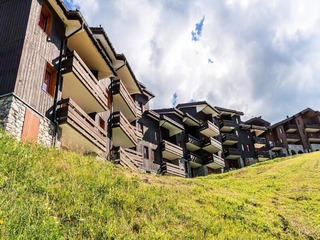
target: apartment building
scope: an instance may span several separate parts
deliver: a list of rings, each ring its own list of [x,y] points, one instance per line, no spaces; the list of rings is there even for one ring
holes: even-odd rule
[[[212,106],[205,101],[182,103],[172,108],[150,110],[149,103],[155,96],[137,79],[125,55],[117,53],[106,33],[102,27],[89,27],[80,12],[68,10],[61,0],[0,1],[0,29],[4,34],[0,34],[0,127],[18,139],[40,143],[49,146],[55,146],[99,156],[132,169],[153,173],[169,174],[184,177],[196,177],[236,169],[275,157],[320,150],[320,112],[308,108],[273,125],[259,117],[242,122],[243,112],[235,110]]]
[[[106,91],[111,78],[116,74],[111,64],[109,56],[103,50],[80,13],[76,11],[69,11],[61,1],[51,0],[46,1],[28,0],[23,1],[14,0],[0,2],[1,20],[1,32],[7,32],[1,35],[1,51],[0,82],[1,86],[0,93],[0,116],[1,126],[17,138],[41,143],[49,146],[60,145],[65,148],[90,153],[100,154],[103,158],[109,149],[109,142],[107,134],[107,123],[110,112],[108,104],[110,97]]]
[[[269,145],[274,157],[280,155],[282,156],[291,155],[320,150],[320,113],[310,108],[308,108],[300,112],[279,122],[270,126],[268,131],[267,138]]]

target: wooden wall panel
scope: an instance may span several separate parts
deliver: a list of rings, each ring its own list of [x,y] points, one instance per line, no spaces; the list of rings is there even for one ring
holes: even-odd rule
[[[21,55],[25,35],[28,21],[31,4],[31,0],[26,0],[22,1],[18,0],[0,0],[0,87],[0,95],[8,93],[13,92],[14,88]]]
[[[50,7],[53,14],[52,29],[50,36],[47,35],[41,28],[38,23],[41,10],[41,2],[36,0],[32,0],[28,25],[19,69],[17,76],[17,83],[15,89],[16,94],[30,104],[30,105],[43,114],[50,115],[54,101],[53,97],[41,89],[42,84],[47,62],[54,66],[58,71],[58,64],[61,46],[64,36],[64,31],[65,31],[63,23]]]

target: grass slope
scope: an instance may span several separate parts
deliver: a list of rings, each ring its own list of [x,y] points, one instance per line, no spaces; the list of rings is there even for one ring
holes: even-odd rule
[[[184,179],[173,177],[155,176],[131,172],[122,168],[96,159],[62,151],[16,142],[0,132],[0,239],[124,239],[320,239],[320,152],[271,161],[225,174],[193,179]]]

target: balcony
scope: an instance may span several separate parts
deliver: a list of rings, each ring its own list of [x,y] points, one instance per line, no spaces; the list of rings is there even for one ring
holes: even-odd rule
[[[253,137],[254,143],[254,145],[255,149],[259,149],[260,148],[265,147],[267,140],[266,142],[266,138],[262,137]]]
[[[169,160],[174,160],[179,159],[183,157],[183,149],[180,147],[176,145],[165,140],[163,140],[162,143],[162,150],[163,158]]]
[[[98,81],[91,71],[81,59],[77,53],[74,51],[68,55],[63,62],[63,66],[64,70],[62,72],[63,79],[62,92],[62,98],[70,98],[74,100],[79,105],[81,109],[88,113],[95,112],[102,112],[108,110],[107,101],[108,97],[98,84]]]
[[[307,133],[307,136],[310,143],[319,143],[320,141],[320,134],[311,133]]]
[[[225,164],[224,159],[214,154],[210,155],[210,156],[205,158],[204,161],[206,166],[213,169],[217,169],[224,168],[225,166]]]
[[[270,157],[270,155],[268,151],[258,151],[257,154],[258,160],[259,162],[268,160]]]
[[[203,149],[207,151],[208,152],[213,153],[217,153],[218,151],[222,151],[222,147],[221,142],[212,137],[208,138],[203,141]]]
[[[181,177],[185,177],[185,169],[183,167],[173,164],[167,162],[165,163],[166,165],[166,170],[167,174],[173,175]]]
[[[114,112],[111,116],[112,137],[113,145],[113,146],[117,147],[120,146],[124,148],[129,148],[134,147],[137,145],[138,137],[137,139],[138,134],[137,129],[133,126],[130,123],[121,112]]]
[[[208,137],[215,137],[219,135],[220,134],[219,129],[215,124],[209,121],[206,122],[202,124],[201,123],[200,129],[200,133]]]
[[[164,115],[160,115],[160,126],[169,130],[169,133],[170,137],[171,137],[182,132],[184,129],[184,127],[183,126],[172,119]]]
[[[107,142],[106,131],[100,127],[98,123],[97,123],[88,115],[71,99],[64,99],[59,102],[59,108],[57,111],[57,119],[62,130],[61,142],[61,146],[75,150],[79,150],[85,152],[90,152],[101,153],[106,152]]]
[[[200,140],[199,140],[191,135],[189,133],[186,137],[186,146],[187,150],[192,151],[192,152],[201,149],[201,144]]]
[[[269,144],[272,152],[273,151],[278,151],[282,149],[283,147],[283,143],[276,141],[270,141]]]
[[[298,129],[296,124],[285,124],[284,127],[285,132],[288,133],[293,133],[297,131],[297,129]]]
[[[223,145],[233,145],[237,143],[239,139],[239,138],[236,134],[226,133],[227,134],[223,134],[222,137],[222,141]]]
[[[188,160],[191,167],[191,168],[195,168],[199,167],[203,165],[203,162],[201,157],[193,153],[189,153],[191,154],[188,154],[187,159]]]
[[[320,131],[320,124],[305,124],[305,131],[309,133],[315,133]]]
[[[112,95],[113,95],[113,103],[114,111],[119,111],[123,114],[125,115],[129,122],[136,120],[138,114],[138,110],[134,101],[124,85],[120,79],[113,81],[110,86],[110,90]]]
[[[300,139],[299,134],[288,134],[287,132],[286,136],[288,144],[289,143],[295,143],[300,141]]]
[[[237,159],[241,157],[241,150],[234,148],[227,148],[224,152],[225,158],[230,160]]]
[[[220,123],[220,131],[223,132],[230,132],[235,129],[235,128],[237,124],[235,121],[229,120],[221,120]]]

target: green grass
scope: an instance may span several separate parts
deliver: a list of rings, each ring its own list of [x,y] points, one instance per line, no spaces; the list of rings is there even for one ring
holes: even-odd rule
[[[307,154],[270,161],[229,173],[193,179],[159,176],[136,173],[94,158],[81,156],[73,153],[17,142],[0,132],[0,239],[320,239],[320,152]]]

